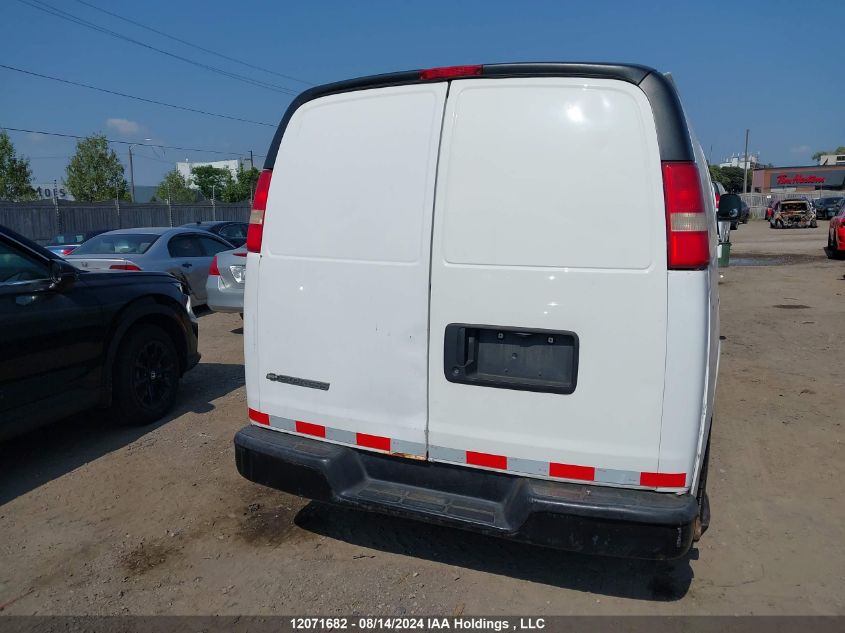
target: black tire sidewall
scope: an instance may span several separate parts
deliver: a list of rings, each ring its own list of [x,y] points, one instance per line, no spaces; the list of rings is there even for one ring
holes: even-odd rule
[[[124,425],[142,425],[151,423],[161,418],[173,406],[178,392],[179,368],[178,355],[173,340],[162,328],[149,324],[131,326],[126,338],[121,342],[114,364],[112,398],[112,414],[116,417],[115,422]],[[165,347],[165,353],[171,360],[176,373],[172,387],[160,403],[153,407],[146,406],[138,398],[132,387],[132,370],[136,358],[143,346],[152,339],[160,341]]]

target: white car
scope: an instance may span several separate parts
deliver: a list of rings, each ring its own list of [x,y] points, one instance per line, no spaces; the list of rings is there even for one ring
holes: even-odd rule
[[[719,349],[715,207],[705,158],[690,129],[672,80],[642,66],[551,63],[449,67],[376,76],[312,88],[298,97],[285,114],[258,183],[248,234],[244,326],[248,424],[235,438],[237,467],[247,479],[303,496],[581,552],[651,558],[682,557],[707,526],[706,468]],[[594,209],[598,190],[605,205],[601,222],[586,221],[584,209]]]

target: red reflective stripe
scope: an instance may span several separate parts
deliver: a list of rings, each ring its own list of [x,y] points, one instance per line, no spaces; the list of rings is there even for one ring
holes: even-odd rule
[[[360,446],[386,451],[390,451],[391,443],[391,438],[360,433],[356,433],[356,444]]]
[[[257,423],[265,425],[269,425],[269,414],[258,411],[248,407],[248,415],[249,419]]]
[[[295,428],[296,432],[311,435],[318,437],[325,438],[326,434],[326,427],[324,426],[297,420],[295,422]]]
[[[651,487],[684,487],[686,480],[686,473],[656,473],[642,472],[640,476],[640,485]]]
[[[507,457],[505,456],[468,451],[466,451],[466,462],[468,464],[506,470],[507,468]]]
[[[553,477],[591,481],[595,480],[595,467],[584,466],[556,463],[550,463],[549,475]]]

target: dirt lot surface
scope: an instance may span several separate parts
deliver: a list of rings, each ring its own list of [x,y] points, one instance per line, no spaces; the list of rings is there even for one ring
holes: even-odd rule
[[[713,514],[711,527],[690,557],[667,566],[573,555],[390,518],[317,505],[249,483],[236,473],[231,438],[245,420],[241,322],[237,315],[207,314],[200,317],[201,365],[185,377],[180,403],[175,413],[152,428],[120,429],[93,415],[79,417],[0,445],[0,609],[11,614],[668,614],[845,614],[845,505],[842,500],[845,405],[845,278],[845,263],[824,257],[825,228],[775,231],[759,220],[733,232],[734,256],[742,263],[783,263],[725,268],[721,288],[722,353],[709,485]]]

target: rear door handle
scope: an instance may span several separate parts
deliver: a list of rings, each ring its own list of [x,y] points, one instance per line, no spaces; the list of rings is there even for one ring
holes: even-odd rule
[[[188,262],[185,262],[181,265],[185,268],[191,268],[192,266],[192,264]]]

